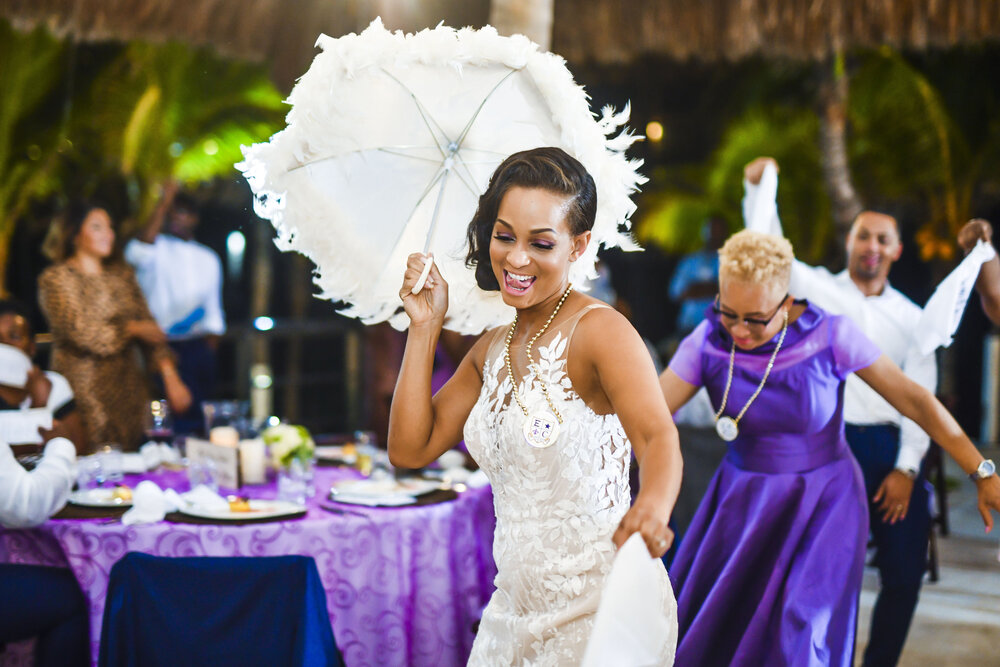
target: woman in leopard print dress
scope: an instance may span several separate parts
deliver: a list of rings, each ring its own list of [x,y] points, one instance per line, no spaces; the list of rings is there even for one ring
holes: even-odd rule
[[[49,322],[53,337],[52,368],[65,376],[70,382],[87,429],[91,446],[114,441],[133,451],[141,443],[144,416],[150,399],[148,376],[141,362],[140,350],[146,353],[146,367],[161,373],[169,402],[176,411],[183,412],[190,404],[190,394],[178,376],[165,336],[152,317],[132,271],[124,262],[113,258],[115,234],[110,217],[103,208],[82,203],[73,203],[59,223],[58,238],[48,249],[56,264],[45,270],[39,280],[39,297],[42,310]]]

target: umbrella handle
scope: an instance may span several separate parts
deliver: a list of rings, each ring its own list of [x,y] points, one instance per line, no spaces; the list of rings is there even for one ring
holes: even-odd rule
[[[424,266],[419,276],[417,281],[411,290],[411,294],[418,294],[423,288],[433,265],[433,255],[426,255]]]

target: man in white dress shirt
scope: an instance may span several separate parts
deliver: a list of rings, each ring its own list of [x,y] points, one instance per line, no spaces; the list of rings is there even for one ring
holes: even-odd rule
[[[38,667],[89,665],[89,622],[87,605],[75,577],[68,568],[59,568],[5,563],[0,565],[0,653],[4,643],[36,637],[35,663]],[[0,441],[0,525],[8,529],[25,528],[40,524],[64,506],[75,479],[75,447],[65,437],[55,437],[47,443],[40,461],[30,473],[15,458],[8,444]]]
[[[200,406],[202,401],[211,398],[215,381],[215,352],[219,336],[225,332],[225,319],[221,298],[222,277],[221,262],[214,251],[193,239],[199,220],[196,203],[190,197],[176,193],[176,182],[166,186],[164,196],[143,232],[125,246],[125,258],[135,268],[138,281],[145,295],[152,314],[161,328],[166,332],[170,346],[178,356],[178,369],[181,377],[192,393],[192,407],[185,416],[175,421],[176,430],[183,432],[197,430],[201,424]]]
[[[928,492],[921,465],[930,439],[915,423],[903,417],[863,381],[853,375],[846,381],[844,414],[848,444],[862,468],[869,500],[870,524],[876,547],[876,564],[880,573],[881,588],[872,613],[871,629],[863,663],[867,666],[895,666],[903,647],[916,604],[926,566],[930,519]],[[797,261],[793,266],[790,293],[797,298],[805,298],[828,311],[849,316],[870,339],[913,380],[935,393],[937,377],[935,354],[922,355],[913,339],[922,310],[888,283],[888,273],[903,251],[896,219],[884,214],[865,210],[855,219],[846,243],[848,269],[836,274]],[[754,192],[769,157],[750,162],[745,171],[745,185],[748,199],[758,194]]]

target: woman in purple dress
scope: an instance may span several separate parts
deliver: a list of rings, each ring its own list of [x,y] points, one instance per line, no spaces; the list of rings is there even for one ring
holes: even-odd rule
[[[674,412],[705,385],[715,408],[717,432],[731,445],[712,481],[673,562],[671,575],[678,602],[679,639],[676,665],[851,665],[869,518],[861,473],[845,442],[843,422],[843,393],[845,377],[854,372],[929,433],[969,473],[983,477],[977,481],[980,508],[988,531],[992,523],[988,508],[1000,509],[1000,481],[973,445],[933,395],[908,379],[849,320],[787,297],[793,251],[786,239],[744,230],[730,238],[720,251],[720,291],[711,315],[684,340],[660,381],[669,406]]]

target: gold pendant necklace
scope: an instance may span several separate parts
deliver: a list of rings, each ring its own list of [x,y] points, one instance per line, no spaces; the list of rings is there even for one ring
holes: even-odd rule
[[[774,365],[776,357],[784,341],[788,325],[788,310],[784,314],[784,322],[779,339],[767,365],[765,373],[756,390],[735,418],[722,415],[726,405],[734,373],[735,345],[734,339],[731,348],[727,381],[721,405],[715,416],[717,432],[722,439],[728,442],[735,440],[739,434],[738,423],[762,390]]]
[[[562,417],[554,405],[549,395],[547,384],[541,376],[540,370],[531,358],[531,350],[534,343],[548,328],[572,290],[572,284],[569,284],[551,315],[540,330],[530,339],[526,347],[526,353],[529,369],[533,369],[541,387],[544,396],[551,412],[541,408],[530,413],[520,397],[510,358],[510,349],[512,340],[518,321],[517,312],[506,338],[504,356],[505,366],[512,385],[513,396],[525,416],[523,431],[525,439],[530,446],[537,448],[545,448],[553,444],[557,439],[562,421]]]

